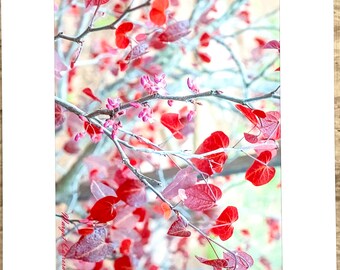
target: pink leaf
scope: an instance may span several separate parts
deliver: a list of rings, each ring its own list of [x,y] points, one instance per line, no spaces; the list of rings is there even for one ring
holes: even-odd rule
[[[248,133],[244,133],[244,137],[247,142],[248,140],[248,142],[253,144],[257,142],[258,141],[258,137],[255,135]]]
[[[101,103],[102,102],[99,98],[95,96],[90,88],[86,88],[81,91],[92,99]]]
[[[55,78],[57,79],[61,79],[62,77],[62,72],[67,70],[67,66],[64,64],[59,55],[55,50],[54,58],[54,62]]]
[[[96,181],[92,181],[90,188],[91,190],[92,195],[94,196],[96,200],[98,200],[104,197],[109,196],[117,196],[115,191],[110,187],[100,182]]]
[[[178,195],[179,188],[180,189],[186,189],[194,185],[197,181],[197,173],[192,167],[188,166],[188,167],[179,171],[175,176],[172,182],[164,189],[162,193],[165,198],[169,199],[169,200]]]
[[[262,134],[265,139],[270,139],[277,140],[281,138],[280,116],[280,113],[277,111],[271,111],[266,113],[266,118],[262,119],[259,128],[261,130]]]
[[[66,143],[65,143],[63,148],[65,152],[66,152],[70,154],[74,154],[78,153],[80,149],[78,143],[73,139],[68,140]]]
[[[280,54],[280,42],[276,40],[272,40],[268,42],[264,45],[263,49],[264,48],[265,49],[277,49]]]
[[[190,33],[189,26],[189,21],[187,20],[182,20],[184,21],[179,21],[172,24],[168,25],[164,32],[162,32],[159,36],[160,41],[165,42],[172,42],[176,41]]]
[[[135,46],[134,46],[125,58],[125,61],[132,61],[139,58],[148,52],[148,50],[149,46],[147,42],[142,42]]]
[[[190,209],[193,210],[199,211],[203,211],[211,208],[215,206],[216,205],[216,201],[221,198],[222,194],[222,192],[217,186],[210,184],[198,184],[189,188],[185,191],[187,198],[184,202],[184,205]]]
[[[84,261],[89,262],[95,262],[102,261],[107,256],[113,254],[114,250],[114,246],[110,243],[106,243],[105,240],[107,233],[106,229],[103,226],[98,228],[94,228],[94,232],[88,235],[81,236],[77,243],[70,247],[68,251],[65,256],[65,258],[75,259]]]
[[[245,252],[241,251],[235,251],[232,253],[236,256],[234,256],[229,253],[225,253],[224,251],[223,255],[224,259],[228,261],[228,267],[237,267],[233,269],[242,270],[246,270],[250,268],[254,263],[254,261],[250,255]],[[236,261],[235,263],[235,259],[236,257]]]
[[[179,216],[176,221],[173,222],[168,231],[167,234],[172,236],[185,237],[189,237],[191,234],[191,232],[186,229],[188,225],[183,219]]]
[[[61,126],[65,120],[64,110],[63,110],[62,106],[58,105],[60,104],[55,103],[55,127],[57,128]]]

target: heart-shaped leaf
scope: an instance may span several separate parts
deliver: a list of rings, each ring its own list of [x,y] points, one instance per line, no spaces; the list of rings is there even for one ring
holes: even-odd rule
[[[172,182],[163,190],[162,194],[165,198],[169,200],[178,195],[178,190],[181,189],[186,189],[194,185],[197,181],[197,172],[191,167],[189,166],[179,171],[175,176]]]
[[[94,228],[94,232],[88,235],[81,236],[79,240],[75,244],[71,246],[67,253],[65,254],[65,258],[75,259],[84,261],[89,262],[95,262],[102,261],[107,256],[113,254],[114,250],[114,246],[110,243],[106,243],[105,240],[107,233],[106,229],[103,227]]]
[[[222,191],[217,186],[210,184],[197,184],[185,190],[185,193],[187,197],[188,198],[184,201],[184,205],[190,209],[193,210],[199,211],[203,211],[211,208],[215,206],[216,205],[216,201],[221,198],[222,195]]]
[[[120,200],[116,197],[112,196],[106,196],[97,201],[93,206],[90,211],[89,219],[97,220],[97,221],[105,223],[106,222],[113,220],[116,216],[116,211],[114,205]]]
[[[168,235],[182,237],[190,237],[191,233],[191,232],[186,229],[188,224],[179,216],[172,224],[169,229],[167,233]]]
[[[273,167],[268,166],[267,163],[271,160],[272,156],[271,152],[269,151],[264,151],[260,153],[260,154],[251,166],[247,171],[245,177],[248,180],[254,185],[257,186],[261,186],[269,182],[274,177],[275,173],[275,168]]]
[[[203,159],[191,158],[192,162],[200,171],[209,175],[210,176],[216,172],[218,173],[222,171],[224,163],[225,163],[228,157],[225,152],[219,152],[219,153],[208,155]],[[229,144],[229,140],[228,136],[221,131],[216,131],[203,141],[203,143],[199,146],[195,152],[195,154],[202,154],[210,152],[214,150],[222,148],[226,148]]]
[[[222,241],[224,241],[228,239],[232,236],[234,228],[233,227],[232,223],[236,221],[238,218],[238,212],[236,207],[232,206],[229,206],[225,208],[225,209],[216,220],[216,224],[210,231],[216,235],[219,236]]]
[[[180,130],[184,128],[184,124],[180,121],[180,115],[176,113],[165,113],[164,115],[163,113],[160,119],[161,123],[170,130],[176,139],[183,139],[183,135],[180,132]]]

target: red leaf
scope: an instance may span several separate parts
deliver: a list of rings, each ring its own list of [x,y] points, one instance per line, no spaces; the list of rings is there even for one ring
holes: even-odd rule
[[[255,112],[254,114],[253,110],[247,107],[240,104],[235,105],[235,107],[250,121],[255,125],[258,125],[259,122],[257,118]]]
[[[197,172],[191,167],[189,166],[184,169],[180,170],[175,176],[172,182],[163,190],[162,194],[165,198],[169,200],[178,195],[178,190],[181,189],[186,189],[194,185],[197,181]]]
[[[122,35],[124,35],[132,30],[134,26],[133,23],[129,22],[125,22],[123,23],[117,27],[116,31],[116,35],[124,34]]]
[[[273,167],[268,166],[267,163],[271,160],[272,156],[271,152],[269,151],[263,151],[257,158],[259,161],[256,160],[247,171],[245,177],[248,180],[254,185],[256,186],[260,186],[265,184],[269,182],[274,177],[275,173],[275,168]]]
[[[100,128],[86,121],[84,121],[84,128],[86,132],[91,138],[92,141],[96,143],[99,142],[103,133],[103,130]]]
[[[124,239],[121,243],[120,249],[120,253],[124,255],[129,255],[130,251],[130,248],[132,243],[131,239]]]
[[[228,206],[220,215],[217,219],[216,222],[216,226],[215,224],[213,228],[211,228],[211,232],[220,237],[221,240],[224,241],[228,239],[232,236],[234,228],[233,229],[232,223],[236,221],[238,218],[238,213],[237,208],[232,206]]]
[[[203,211],[211,208],[215,206],[216,205],[216,201],[221,198],[222,194],[222,191],[217,186],[210,184],[197,184],[185,190],[185,191],[187,198],[184,202],[184,205],[190,209],[193,210],[199,211]]]
[[[146,202],[146,197],[145,186],[139,180],[129,179],[128,179],[118,188],[116,192],[119,198],[126,203],[131,206],[138,207],[142,205]]]
[[[163,113],[160,119],[161,123],[170,130],[176,139],[183,139],[183,135],[180,132],[180,130],[184,128],[184,126],[180,120],[180,115],[175,113],[165,113],[164,115]]]
[[[84,94],[85,94],[91,98],[92,99],[101,103],[102,102],[99,98],[95,96],[90,88],[86,88],[82,90]]]
[[[258,137],[255,135],[248,133],[244,133],[244,137],[247,142],[248,140],[248,142],[253,144],[254,143],[258,142]]]
[[[202,263],[211,266],[218,269],[225,268],[228,266],[228,261],[225,259],[211,259],[213,260],[206,259],[198,256],[194,256]]]
[[[166,21],[166,16],[165,11],[169,6],[169,1],[167,0],[155,0],[152,4],[150,14],[149,12],[150,19],[153,23],[159,26],[163,25]]]
[[[280,118],[280,113],[276,111],[271,111],[266,113],[266,118],[262,119],[259,128],[261,130],[262,134],[265,139],[271,138],[270,139],[276,140],[280,139],[281,135]]]
[[[211,61],[211,57],[206,53],[202,52],[198,52],[198,56],[199,56],[201,60],[207,63],[210,63]]]
[[[224,259],[228,261],[228,267],[234,267],[234,269],[241,270],[246,270],[251,267],[254,263],[254,261],[250,255],[245,252],[241,251],[234,251],[233,253],[235,256],[234,256],[229,253],[225,253],[224,251],[223,255]],[[236,261],[235,263],[235,258],[236,257]]]
[[[86,8],[90,6],[96,6],[104,4],[110,1],[108,0],[85,0],[85,6]]]
[[[105,240],[107,233],[106,229],[103,227],[98,227],[100,228],[95,228],[93,233],[85,236],[81,236],[77,243],[70,247],[68,251],[65,256],[65,258],[75,259],[84,261],[89,262],[95,262],[102,261],[107,255],[112,255],[114,251],[114,246],[110,243],[106,243]]]
[[[115,42],[117,47],[123,49],[125,49],[130,44],[130,40],[123,34],[117,34],[116,32],[116,37]]]
[[[134,269],[130,259],[129,256],[125,255],[116,259],[115,258],[114,265],[114,269],[117,270],[132,270]]]
[[[200,159],[194,158],[191,159],[193,163],[200,171],[209,175],[209,176],[217,172],[222,172],[223,166],[226,161],[228,157],[224,151],[219,153],[207,155],[204,159]],[[195,152],[195,154],[202,154],[210,152],[214,150],[222,148],[226,148],[229,144],[229,140],[228,136],[221,131],[217,131],[212,133],[209,137],[204,140],[203,143],[199,146]]]
[[[185,237],[190,237],[191,233],[191,232],[186,229],[187,225],[187,223],[180,217],[178,217],[176,221],[173,222],[168,231],[167,234],[172,236]]]
[[[167,27],[164,32],[159,35],[159,37],[160,41],[165,42],[172,42],[176,41],[190,33],[189,26],[190,26],[188,20],[182,20],[184,21],[179,21],[167,26]]]
[[[169,1],[167,0],[155,0],[154,2],[153,0],[152,7],[153,8],[157,9],[161,11],[162,11],[166,10],[169,6]]]
[[[261,118],[265,118],[266,117],[266,113],[264,111],[255,109],[251,111],[258,117]]]
[[[94,232],[94,228],[92,227],[87,227],[83,228],[79,228],[78,230],[78,234],[85,236],[86,235],[92,234]]]
[[[200,42],[201,46],[206,47],[208,47],[210,42],[210,38],[211,38],[209,34],[205,32],[205,34],[204,32],[200,38]]]
[[[95,198],[97,200],[101,199],[107,196],[117,196],[115,191],[110,187],[100,182],[96,181],[92,181],[90,188],[92,194]]]
[[[262,47],[265,49],[277,49],[280,54],[280,42],[276,40],[272,40],[268,42]]]
[[[155,24],[159,26],[163,25],[166,21],[166,16],[164,12],[154,8],[152,8],[149,14],[150,18],[151,21]]]
[[[55,127],[57,128],[61,126],[65,120],[65,116],[64,115],[62,106],[58,105],[60,104],[55,103]]]
[[[112,196],[106,196],[97,201],[93,206],[90,211],[90,214],[89,219],[97,220],[97,221],[105,223],[106,222],[113,220],[116,216],[116,211],[114,205],[120,200],[116,197]]]

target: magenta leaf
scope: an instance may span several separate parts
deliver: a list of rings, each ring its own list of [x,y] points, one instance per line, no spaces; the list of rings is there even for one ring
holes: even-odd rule
[[[255,135],[248,133],[244,133],[244,137],[246,141],[253,144],[257,142],[258,142],[258,137]]]
[[[126,61],[132,61],[139,58],[148,52],[148,47],[149,49],[148,43],[144,42],[142,42],[135,46],[134,46],[125,58]]]
[[[169,229],[167,233],[168,235],[182,237],[190,237],[191,233],[191,232],[186,229],[188,225],[187,222],[186,222],[179,216],[172,224]]]
[[[280,42],[276,40],[272,40],[268,42],[262,47],[265,49],[277,49],[279,53],[280,51]]]
[[[103,226],[98,228],[94,228],[94,232],[88,235],[82,236],[80,238],[75,244],[71,246],[67,253],[66,252],[65,258],[74,259],[80,260],[88,262],[95,262],[102,261],[107,256],[111,255],[114,251],[114,247],[112,243],[106,243],[105,240],[107,233],[106,229]]]
[[[117,196],[115,191],[110,187],[100,182],[96,181],[92,181],[90,188],[92,194],[95,198],[97,200],[107,196]]]
[[[261,120],[261,124],[259,127],[260,131],[261,129],[262,134],[265,139],[270,139],[277,140],[281,138],[281,134],[280,117],[280,112],[276,111],[271,111],[266,113],[266,117],[265,118]]]
[[[186,189],[190,187],[194,186],[197,181],[197,172],[191,167],[189,166],[184,169],[180,170],[175,176],[172,182],[163,190],[162,194],[165,198],[169,200],[178,195],[178,190],[181,189]]]
[[[250,255],[243,251],[235,251],[233,252],[234,256],[232,254],[228,253],[223,253],[223,255],[224,259],[228,261],[228,267],[237,267],[233,269],[242,270],[246,270],[250,268],[254,263],[254,261],[252,257]],[[235,259],[236,257],[236,261],[235,263]]]
[[[216,201],[221,198],[222,194],[222,191],[217,186],[210,184],[197,184],[185,190],[185,191],[187,198],[184,202],[184,205],[190,209],[193,210],[199,211],[203,211],[211,208],[215,206],[216,205]]]
[[[188,20],[182,20],[184,21],[179,21],[172,24],[168,25],[164,32],[159,35],[159,39],[163,42],[172,42],[176,41],[190,33],[189,26],[190,26]]]

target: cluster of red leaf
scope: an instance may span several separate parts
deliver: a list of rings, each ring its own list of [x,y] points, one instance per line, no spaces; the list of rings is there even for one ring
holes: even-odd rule
[[[265,112],[260,110],[251,109],[238,103],[235,107],[261,132],[257,136],[249,133],[244,133],[245,140],[252,144],[257,144],[254,147],[258,155],[254,162],[246,173],[246,179],[248,180],[256,186],[260,186],[268,183],[275,175],[275,168],[268,166],[268,164],[276,153],[277,147],[275,141],[280,139],[281,135],[280,120],[280,113],[276,111]]]

